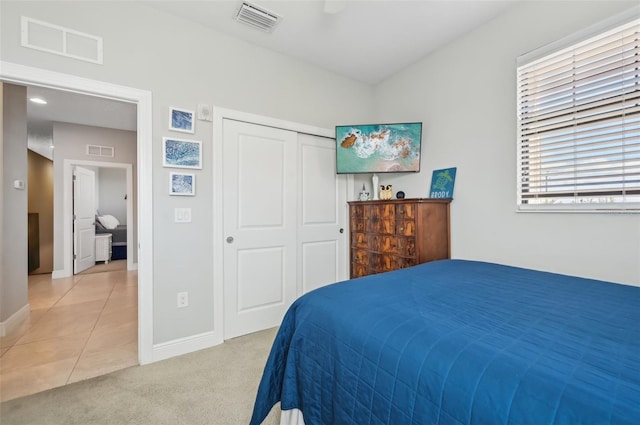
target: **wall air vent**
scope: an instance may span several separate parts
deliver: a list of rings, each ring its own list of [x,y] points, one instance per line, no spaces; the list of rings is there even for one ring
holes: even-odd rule
[[[251,4],[247,2],[243,2],[236,15],[235,19],[240,22],[244,23],[265,32],[272,32],[274,28],[282,18],[274,13],[267,10],[261,7]]]
[[[103,38],[97,36],[77,31],[49,23],[22,16],[21,19],[21,45],[24,47],[98,64],[103,64]]]
[[[114,148],[109,146],[90,145],[86,145],[87,151],[86,149],[86,154],[90,156],[114,157]]]

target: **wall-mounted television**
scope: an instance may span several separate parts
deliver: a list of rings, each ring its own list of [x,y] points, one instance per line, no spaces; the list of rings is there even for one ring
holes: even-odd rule
[[[336,162],[338,174],[416,172],[420,171],[422,123],[395,123],[391,124],[345,125],[336,126]]]

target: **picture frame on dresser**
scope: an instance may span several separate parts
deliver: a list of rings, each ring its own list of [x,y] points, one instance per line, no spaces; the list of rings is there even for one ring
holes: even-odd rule
[[[452,168],[433,170],[432,179],[430,190],[429,189],[430,198],[435,198],[446,199],[453,198],[453,192],[455,183],[457,167],[452,167]]]

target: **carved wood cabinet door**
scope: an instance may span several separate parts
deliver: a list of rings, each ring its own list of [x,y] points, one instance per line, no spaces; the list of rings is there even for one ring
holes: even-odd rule
[[[405,199],[401,200],[369,201],[350,202],[350,269],[352,278],[395,270],[416,265],[423,262],[439,259],[450,258],[449,200],[421,199]]]

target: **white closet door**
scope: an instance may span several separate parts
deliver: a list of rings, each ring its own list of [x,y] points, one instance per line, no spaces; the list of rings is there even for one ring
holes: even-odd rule
[[[287,309],[296,297],[296,234],[297,186],[297,133],[289,131],[224,119],[223,132],[224,237],[226,241],[224,245],[224,338],[227,339],[279,325]]]
[[[347,234],[345,225],[347,215],[346,184],[346,176],[335,174],[335,140],[306,134],[299,134],[299,206],[298,251],[298,294],[305,293],[315,289],[347,278],[347,256],[346,252]]]

